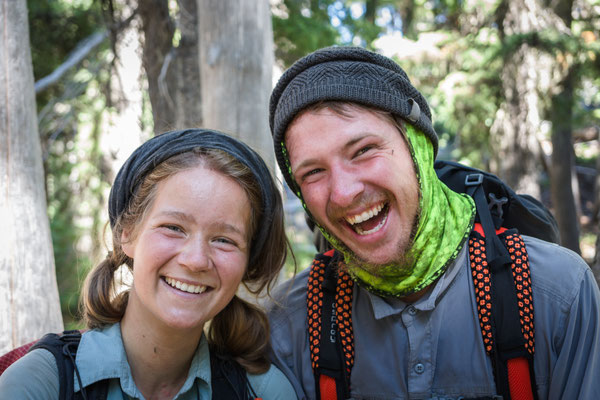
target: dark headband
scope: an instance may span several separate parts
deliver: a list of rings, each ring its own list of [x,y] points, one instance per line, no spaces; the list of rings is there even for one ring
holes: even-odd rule
[[[268,169],[261,157],[247,145],[238,140],[217,131],[197,129],[188,129],[168,132],[154,137],[144,143],[134,151],[121,168],[116,177],[109,196],[109,219],[112,228],[115,224],[117,219],[127,208],[134,194],[146,175],[150,173],[158,165],[173,156],[190,151],[196,148],[211,149],[217,149],[228,153],[249,168],[260,186],[262,201],[262,213],[257,229],[251,244],[249,265],[254,265],[255,259],[261,252],[269,233],[276,202],[277,191]]]

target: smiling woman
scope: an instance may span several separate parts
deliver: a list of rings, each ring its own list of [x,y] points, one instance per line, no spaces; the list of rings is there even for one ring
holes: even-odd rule
[[[228,136],[213,131],[187,130],[166,133],[149,140],[133,153],[117,175],[109,200],[109,214],[113,237],[113,250],[87,277],[82,297],[83,317],[89,330],[83,334],[76,354],[76,375],[74,391],[91,394],[100,386],[109,393],[107,398],[184,399],[237,398],[287,399],[296,397],[291,385],[278,369],[270,364],[267,355],[269,336],[268,322],[262,309],[235,296],[240,283],[256,293],[270,288],[285,260],[288,246],[284,232],[282,201],[272,178],[262,159],[246,145]],[[58,398],[61,383],[54,357],[46,349],[35,349],[11,366],[0,378],[0,392],[13,394],[12,398]],[[132,288],[119,293],[115,292],[115,271],[124,264],[133,272]],[[35,376],[35,384],[23,385],[25,376]]]

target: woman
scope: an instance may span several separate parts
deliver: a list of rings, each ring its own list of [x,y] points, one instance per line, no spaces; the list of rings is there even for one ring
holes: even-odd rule
[[[118,173],[109,197],[109,217],[112,230],[113,250],[87,277],[82,295],[83,317],[89,330],[82,335],[76,356],[75,392],[87,390],[100,381],[108,390],[108,399],[211,399],[216,374],[241,398],[285,399],[296,398],[290,383],[267,359],[268,323],[263,311],[235,296],[240,282],[254,293],[270,288],[286,258],[287,242],[284,232],[282,202],[269,171],[258,155],[243,143],[218,132],[203,130],[185,130],[166,133],[150,139],[133,153]],[[7,398],[53,399],[59,397],[58,370],[53,356],[46,350],[38,349],[30,352],[6,370],[0,379],[0,393]],[[133,283],[130,289],[115,294],[115,273],[122,264],[132,271]],[[236,370],[244,371],[241,380],[235,381]]]

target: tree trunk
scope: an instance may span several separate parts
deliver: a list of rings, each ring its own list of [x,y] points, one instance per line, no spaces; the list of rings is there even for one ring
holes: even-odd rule
[[[252,1],[234,0],[229,1],[213,0],[198,0],[200,48],[200,69],[201,73],[204,126],[221,130],[243,140],[260,153],[270,166],[274,168],[274,159],[268,123],[268,101],[272,85],[273,51],[273,42],[269,0]]]
[[[163,132],[172,128],[171,122],[173,114],[173,109],[167,99],[161,92],[158,82],[163,64],[172,47],[173,34],[175,28],[169,14],[168,0],[139,0],[138,11],[142,19],[142,27],[144,35],[143,44],[143,65],[148,81],[148,89],[152,110],[154,125],[154,130],[156,134]]]
[[[172,65],[168,71],[169,93],[172,99],[175,110],[173,123],[177,129],[192,127],[201,127],[203,124],[199,56],[198,27],[198,16],[196,0],[179,0],[179,27],[181,38],[178,46],[175,51],[175,55]]]
[[[561,91],[552,97],[552,164],[550,169],[551,175],[551,188],[552,202],[560,233],[562,245],[580,254],[579,237],[579,221],[574,193],[578,193],[578,185],[574,167],[575,159],[572,137],[572,115],[574,87],[573,71],[570,71],[561,84]]]
[[[503,83],[502,92],[504,98],[491,129],[492,148],[497,149],[491,164],[492,170],[518,192],[526,192],[540,199],[541,190],[538,182],[542,163],[538,138],[541,122],[540,92],[545,90],[539,87],[555,64],[554,58],[537,49],[531,44],[534,40],[521,42],[512,53],[506,56],[501,78]],[[513,46],[512,41],[521,40],[519,35],[530,35],[548,28],[564,31],[564,24],[548,9],[543,9],[536,0],[509,0],[501,21],[501,33],[506,47]]]
[[[573,129],[572,125],[575,83],[578,69],[573,65],[567,67],[566,75],[557,87],[561,89],[552,96],[552,107],[551,111],[552,127],[552,164],[550,169],[552,202],[560,233],[562,245],[580,254],[579,235],[579,221],[580,211],[577,206],[579,199],[579,188],[575,168],[575,158],[572,135]],[[571,26],[572,17],[571,10],[573,1],[560,1],[555,9],[556,13],[562,20],[567,28]]]
[[[33,73],[29,42],[29,30],[25,0],[2,0],[0,4],[0,91],[0,194],[0,324],[0,353],[40,337],[45,332],[62,330],[63,326],[58,293],[49,224],[46,212],[46,202],[40,145],[37,126]]]
[[[176,24],[169,14],[168,0],[139,0],[139,11],[142,18],[142,28],[144,33],[143,64],[146,72],[154,122],[154,132],[159,134],[169,130],[191,127],[198,127],[202,125],[201,106],[200,78],[196,0],[178,0],[179,14],[178,24],[180,39],[177,47],[173,46]]]
[[[591,267],[594,274],[599,285],[600,285],[600,207],[594,207],[595,215],[593,219],[596,226],[596,233],[597,233],[595,249],[595,257]],[[595,192],[596,205],[600,204],[600,155],[598,155],[596,163],[596,169],[597,173],[595,183],[594,194]]]

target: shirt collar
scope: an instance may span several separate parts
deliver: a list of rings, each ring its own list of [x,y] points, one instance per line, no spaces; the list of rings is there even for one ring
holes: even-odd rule
[[[135,385],[127,359],[121,335],[120,324],[116,323],[101,330],[93,330],[85,332],[82,336],[76,356],[76,363],[81,377],[82,385],[86,387],[98,381],[108,379],[119,379],[123,391],[132,397],[141,398],[141,394]],[[187,378],[179,393],[184,393],[191,389],[195,379],[199,379],[209,384],[211,379],[210,360],[208,344],[204,335],[203,335],[194,355]],[[75,375],[74,380],[75,393],[80,390],[80,385]]]
[[[464,245],[454,262],[449,266],[447,271],[438,279],[431,290],[428,290],[424,296],[411,305],[421,311],[426,311],[434,309],[436,305],[441,299],[455,279],[459,274],[461,270],[460,266],[465,264],[468,251],[468,245]],[[385,298],[376,295],[356,285],[355,289],[365,293],[370,302],[375,319],[379,320],[394,315],[400,314],[409,304],[400,299],[392,297]]]

